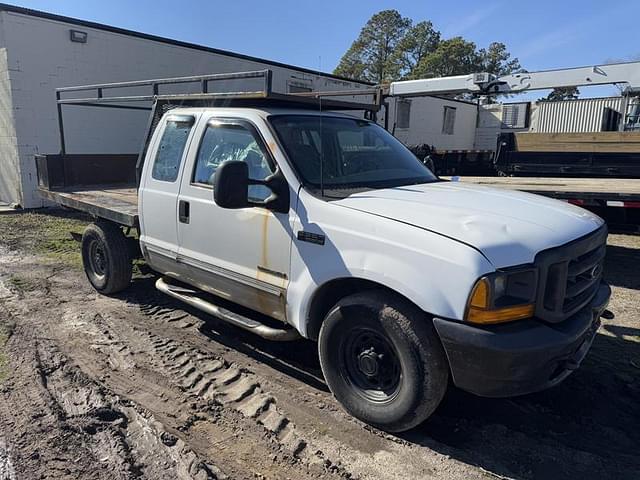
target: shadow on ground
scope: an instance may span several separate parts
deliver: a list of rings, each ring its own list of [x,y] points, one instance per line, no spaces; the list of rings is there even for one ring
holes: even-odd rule
[[[508,399],[485,399],[454,389],[450,391],[435,415],[421,426],[405,435],[405,439],[421,444],[469,464],[473,464],[507,477],[520,478],[588,479],[621,478],[640,479],[640,458],[638,454],[640,407],[638,400],[640,396],[639,370],[631,362],[640,360],[640,343],[598,333],[591,351],[582,367],[560,385],[544,392]]]
[[[640,290],[640,249],[616,245],[607,245],[605,264],[605,278],[611,285],[626,288]]]

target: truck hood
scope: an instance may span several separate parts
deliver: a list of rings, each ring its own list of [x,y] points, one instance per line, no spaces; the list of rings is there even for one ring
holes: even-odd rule
[[[542,250],[561,245],[592,232],[603,224],[603,219],[583,209],[567,203],[527,193],[452,182],[437,182],[433,183],[369,191],[355,194],[332,203],[410,225],[439,234],[469,245],[478,250],[497,268],[529,263],[533,261],[536,254]]]

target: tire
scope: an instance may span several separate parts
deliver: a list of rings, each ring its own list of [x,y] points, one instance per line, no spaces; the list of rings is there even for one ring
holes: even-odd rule
[[[432,322],[424,313],[411,303],[384,290],[373,290],[351,295],[339,301],[326,316],[320,330],[318,344],[320,361],[324,376],[332,393],[350,414],[368,424],[388,432],[399,432],[407,430],[421,423],[429,417],[440,403],[447,389],[449,370],[445,354]]]
[[[106,295],[116,293],[126,288],[131,283],[132,269],[132,260],[128,243],[126,238],[120,227],[116,224],[104,221],[98,221],[87,226],[82,237],[82,254],[83,266],[87,277],[92,286],[99,292]]]

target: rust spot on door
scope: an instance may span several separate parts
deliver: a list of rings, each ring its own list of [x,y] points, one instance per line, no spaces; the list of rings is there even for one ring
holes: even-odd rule
[[[261,227],[260,231],[261,239],[261,249],[259,266],[264,268],[269,269],[269,257],[268,253],[269,245],[268,230],[270,213],[266,212],[262,212]],[[259,280],[268,281],[268,274],[267,274],[259,268],[257,268],[256,278]]]

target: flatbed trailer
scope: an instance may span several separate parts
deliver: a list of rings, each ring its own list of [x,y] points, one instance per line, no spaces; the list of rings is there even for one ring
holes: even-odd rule
[[[514,190],[518,190],[553,198],[577,205],[592,211],[606,220],[610,227],[628,232],[640,232],[640,179],[606,178],[551,178],[529,177],[487,177],[461,176],[459,177],[441,177],[447,179],[456,179],[460,182]]]
[[[456,179],[461,182],[528,192],[567,201],[578,205],[604,207],[640,208],[640,179],[583,178],[550,178],[528,177],[479,177],[463,176],[461,177],[443,177],[447,179]]]

